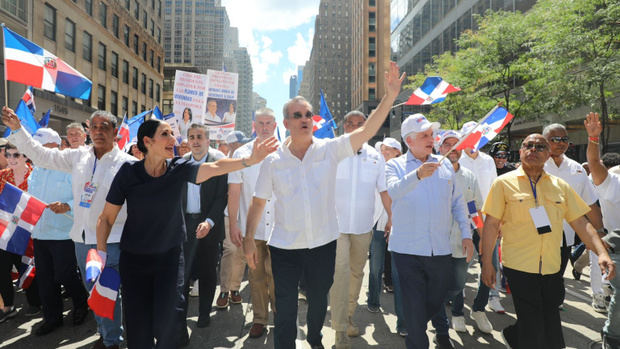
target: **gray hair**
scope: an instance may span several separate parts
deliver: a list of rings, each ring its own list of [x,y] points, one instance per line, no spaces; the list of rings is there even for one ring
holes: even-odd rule
[[[188,137],[189,135],[189,131],[193,129],[199,129],[203,130],[207,139],[209,138],[209,132],[207,126],[203,124],[193,123],[191,124],[190,125],[188,131]]]
[[[275,117],[275,113],[272,109],[264,107],[265,108],[261,108],[256,111],[255,112],[255,116],[269,116],[273,118],[275,121],[276,115]]]
[[[310,109],[310,111],[312,111],[312,107],[310,103],[307,99],[302,96],[296,96],[291,99],[284,104],[283,109],[283,114],[284,118],[288,119],[289,117],[288,113],[288,109],[291,104],[298,103],[304,103],[308,105]]]
[[[349,118],[355,116],[359,116],[363,118],[365,120],[367,119],[366,115],[360,111],[356,110],[355,110],[348,112],[344,117],[344,121],[346,122]]]
[[[66,126],[66,131],[68,132],[69,129],[78,129],[83,133],[85,133],[85,131],[81,123],[75,122],[73,122]]]
[[[96,111],[92,113],[89,119],[91,123],[95,117],[101,117],[105,119],[112,124],[113,128],[116,128],[118,120],[116,116],[109,112],[104,110],[96,110]]]
[[[555,123],[548,125],[543,129],[542,134],[545,138],[553,131],[556,130],[561,130],[567,133],[566,127],[563,125],[558,123]]]

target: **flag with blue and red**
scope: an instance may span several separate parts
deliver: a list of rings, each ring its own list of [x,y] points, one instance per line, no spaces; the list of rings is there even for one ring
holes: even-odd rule
[[[88,300],[88,304],[95,314],[101,317],[104,317],[113,320],[114,318],[114,310],[118,295],[120,284],[120,275],[114,268],[104,268],[91,291]]]
[[[406,105],[426,105],[439,103],[445,100],[446,96],[450,93],[460,91],[460,88],[454,86],[444,80],[438,76],[434,76],[430,77],[427,77],[422,85],[416,89],[405,104]]]
[[[48,110],[44,116],[39,120],[38,125],[43,128],[47,128],[49,123],[51,109],[48,109]]]
[[[472,228],[477,229],[481,229],[483,226],[483,222],[481,217],[480,216],[476,207],[475,201],[472,200],[467,203],[468,211],[471,222]]]
[[[464,135],[465,139],[460,140],[456,147],[456,150],[460,150],[470,148],[476,151],[480,149],[501,132],[504,127],[510,123],[514,116],[504,108],[496,105],[467,135]]]
[[[0,249],[19,255],[24,255],[31,240],[31,233],[44,211],[47,205],[38,199],[23,191],[9,183],[4,183],[0,196]]]
[[[32,115],[34,115],[36,111],[36,107],[34,99],[33,91],[31,86],[29,86],[26,90],[22,98]]]
[[[319,91],[321,95],[319,115],[313,115],[313,131],[314,137],[321,138],[334,138],[335,136],[334,129],[337,128],[336,124],[330,111],[324,96],[323,90]]]
[[[86,260],[86,269],[85,267],[86,280],[89,282],[94,282],[100,275],[103,268],[103,261],[96,249],[89,249]]]

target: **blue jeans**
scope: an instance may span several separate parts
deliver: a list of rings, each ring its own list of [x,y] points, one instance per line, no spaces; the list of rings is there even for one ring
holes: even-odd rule
[[[617,294],[620,289],[620,278],[617,274],[613,279],[609,281],[614,291],[612,295],[608,310],[608,317],[603,328],[603,334],[610,338],[620,342],[620,308],[617,302]],[[617,264],[615,265],[620,265],[620,254],[610,253],[610,258]]]
[[[373,234],[370,246],[370,263],[369,280],[367,306],[380,308],[380,298],[382,282],[382,276],[384,269],[385,252],[386,244],[386,239],[384,236],[384,231],[377,230],[373,230]]]
[[[100,317],[95,315],[95,319],[97,323],[99,333],[101,334],[105,346],[117,345],[123,340],[122,335],[123,331],[122,322],[121,292],[119,292],[115,305],[114,316],[114,320]],[[85,267],[88,250],[97,248],[96,244],[87,244],[75,242],[75,253],[78,266],[82,275],[83,282],[89,292],[95,284],[86,280]],[[109,267],[119,271],[120,243],[114,243],[112,244],[107,244],[107,251],[106,268]]]
[[[397,333],[402,331],[407,332],[407,327],[405,322],[405,318],[403,310],[403,293],[401,289],[399,277],[395,261],[394,260],[394,255],[392,252],[391,256],[392,266],[391,270],[392,278],[392,284],[394,292],[394,305],[395,311],[397,318]]]
[[[453,278],[451,286],[450,286],[446,300],[437,314],[431,319],[433,326],[436,330],[436,333],[440,335],[448,335],[449,327],[449,322],[445,310],[446,301],[453,299],[452,310],[452,316],[464,316],[463,310],[464,302],[462,291],[466,281],[468,265],[465,258],[451,258],[452,262],[452,272]]]

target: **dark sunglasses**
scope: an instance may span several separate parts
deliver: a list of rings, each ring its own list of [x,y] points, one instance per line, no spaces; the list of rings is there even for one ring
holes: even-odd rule
[[[529,150],[533,149],[537,152],[542,152],[547,150],[547,145],[545,144],[537,143],[523,143],[521,147],[522,149]]]
[[[500,154],[496,154],[493,156],[494,158],[505,159],[508,157],[507,154],[503,153],[498,153]]]
[[[299,119],[303,117],[304,116],[309,119],[311,119],[312,118],[314,114],[310,111],[307,111],[303,116],[301,112],[297,112],[293,113],[293,118],[295,119]]]
[[[569,137],[565,136],[566,137],[551,137],[550,140],[554,143],[561,143],[559,142],[568,143],[569,141]]]
[[[21,156],[23,155],[20,153],[10,153],[6,152],[6,156],[7,158],[11,158],[11,157],[16,159],[20,157]]]

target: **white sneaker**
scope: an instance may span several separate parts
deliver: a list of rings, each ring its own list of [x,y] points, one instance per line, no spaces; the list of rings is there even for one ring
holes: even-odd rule
[[[499,297],[494,296],[490,296],[489,299],[488,304],[491,310],[497,313],[504,314],[505,312],[505,310],[503,306],[501,305]]]
[[[452,325],[453,329],[457,332],[466,332],[466,328],[464,318],[464,316],[452,316]]]
[[[199,295],[199,282],[200,281],[196,280],[193,285],[191,290],[189,293],[190,296],[194,297],[198,297]]]
[[[477,328],[482,332],[488,334],[492,333],[493,328],[486,315],[484,311],[473,311],[471,314],[471,318],[475,321],[476,325]]]
[[[604,293],[600,294],[596,293],[598,294],[593,294],[593,297],[592,306],[595,311],[601,313],[606,313],[607,311],[605,299],[606,297]]]

